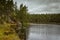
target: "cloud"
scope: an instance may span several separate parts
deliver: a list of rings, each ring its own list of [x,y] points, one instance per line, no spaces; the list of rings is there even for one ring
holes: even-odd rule
[[[18,7],[20,3],[21,4],[22,3],[27,5],[28,7],[29,12],[32,13],[60,13],[60,0],[19,0],[17,1],[18,0],[14,0],[18,2]]]
[[[49,13],[47,12],[51,13],[49,12],[53,13],[57,13],[55,12],[59,13],[60,11],[60,4],[59,6],[60,3],[51,3],[47,5],[45,4],[46,5],[42,5],[38,6],[41,7],[34,10],[36,11],[33,10],[33,12],[39,12],[37,13],[42,12],[44,13],[45,12]]]

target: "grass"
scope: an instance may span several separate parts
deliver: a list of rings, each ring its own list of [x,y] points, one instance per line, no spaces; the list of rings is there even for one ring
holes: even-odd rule
[[[0,24],[0,40],[20,40],[18,36],[15,32],[15,30],[13,30],[11,31],[10,25],[4,24]],[[6,32],[8,33],[5,33]],[[8,34],[8,35],[7,36],[7,34]]]

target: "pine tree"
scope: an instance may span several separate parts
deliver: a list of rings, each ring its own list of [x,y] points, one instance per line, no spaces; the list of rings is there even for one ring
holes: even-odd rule
[[[14,9],[12,8],[14,7],[13,0],[8,0],[6,6],[7,10],[6,10],[8,14],[7,15],[9,14],[10,16],[11,11],[12,13]]]
[[[0,0],[0,15],[2,15],[5,11],[6,0]]]
[[[20,22],[22,26],[20,27],[21,29],[20,30],[19,37],[22,39],[26,40],[26,31],[27,27],[28,23],[27,25],[28,19],[27,20],[28,16],[28,11],[26,6],[22,4],[21,3],[19,13],[17,15]]]

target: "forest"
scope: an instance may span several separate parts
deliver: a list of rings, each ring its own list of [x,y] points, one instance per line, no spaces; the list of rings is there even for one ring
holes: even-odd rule
[[[36,23],[41,24],[39,23],[44,24],[60,24],[60,13],[56,13],[58,14],[31,14],[30,17],[30,22],[32,23]]]

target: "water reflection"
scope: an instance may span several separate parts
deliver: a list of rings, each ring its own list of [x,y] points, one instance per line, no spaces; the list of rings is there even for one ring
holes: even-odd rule
[[[60,25],[56,25],[48,24],[42,24],[44,25],[40,24],[42,25],[31,25],[30,29],[29,30],[29,36],[27,40],[60,40]]]

